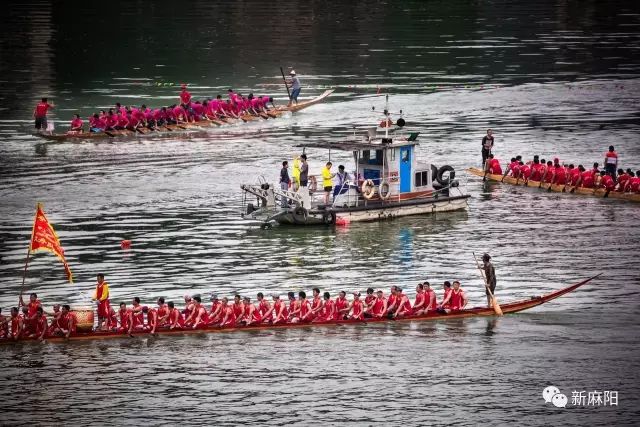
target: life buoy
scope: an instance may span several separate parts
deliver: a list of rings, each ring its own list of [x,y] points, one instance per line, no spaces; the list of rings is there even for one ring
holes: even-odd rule
[[[437,181],[438,169],[438,167],[432,164],[431,165],[431,179],[432,183],[436,181]],[[424,186],[424,183],[423,184]]]
[[[384,119],[386,120],[382,120],[379,125],[382,128],[391,127],[393,124],[394,123],[390,120],[392,119]]]
[[[370,199],[374,196],[375,192],[375,187],[374,182],[370,179],[366,179],[363,183],[361,187],[361,191],[364,198],[369,199]]]
[[[378,189],[378,193],[381,199],[383,200],[387,200],[390,196],[391,195],[390,186],[388,182],[387,181],[383,181],[379,184]]]
[[[336,220],[336,214],[333,212],[325,212],[323,215],[322,219],[323,223],[327,225],[331,225],[335,224]]]
[[[438,182],[444,186],[448,186],[451,181],[455,178],[455,171],[452,166],[446,165],[445,165],[438,170],[437,177],[437,182]],[[445,180],[444,175],[446,172],[450,172],[448,178],[446,179]]]
[[[316,191],[317,187],[317,181],[315,177],[316,176],[312,176],[310,177],[309,178],[309,191],[314,192]]]

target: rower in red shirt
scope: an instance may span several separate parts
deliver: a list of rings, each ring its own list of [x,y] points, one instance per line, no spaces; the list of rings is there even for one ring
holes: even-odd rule
[[[37,293],[31,293],[30,296],[29,303],[25,304],[23,300],[22,295],[19,296],[19,306],[26,306],[27,312],[24,317],[24,327],[28,334],[32,334],[35,333],[35,329],[37,316],[37,311],[38,307],[41,307],[41,302],[37,297]]]
[[[435,311],[437,307],[436,296],[435,292],[430,286],[429,282],[425,282],[424,284],[425,300],[425,304],[424,309],[421,314],[426,314],[430,312]]]
[[[243,316],[244,310],[244,306],[242,302],[241,297],[240,295],[236,294],[234,297],[233,309],[234,311],[234,316],[237,322],[241,321]]]
[[[314,322],[324,322],[329,321],[334,319],[335,315],[335,302],[331,298],[329,292],[324,292],[323,296],[324,300],[321,312],[315,317]]]
[[[190,316],[193,309],[194,303],[193,298],[189,295],[184,295],[185,308],[184,309],[182,313],[185,318],[186,318]]]
[[[208,318],[206,309],[201,305],[201,297],[197,295],[193,297],[194,305],[193,310],[191,313],[190,317],[185,320],[185,326],[190,327],[193,329],[202,328],[206,327],[208,322]]]
[[[541,163],[538,155],[534,155],[533,161],[531,165],[530,164],[531,174],[527,181],[532,180],[530,181],[535,181],[539,182],[541,180],[544,169],[544,164]]]
[[[167,304],[165,304],[165,299],[161,296],[157,301],[157,319],[158,327],[163,327],[168,325],[169,311]]]
[[[261,319],[258,310],[255,305],[251,303],[250,297],[244,297],[244,309],[242,318],[242,322],[246,327],[253,324],[260,323]]]
[[[366,293],[366,295],[364,301],[364,314],[366,318],[372,317],[371,316],[370,311],[371,311],[374,301],[375,303],[376,297],[374,294],[374,289],[372,288],[367,288]]]
[[[630,178],[630,175],[625,172],[624,169],[619,168],[617,171],[616,187],[615,191],[618,192],[623,192],[627,182]]]
[[[298,317],[299,313],[299,303],[295,296],[295,292],[288,292],[288,298],[289,302],[288,311],[288,319],[286,320],[290,321],[293,319]]]
[[[273,319],[272,322],[273,324],[284,323],[288,320],[288,310],[284,302],[280,299],[279,295],[274,294],[272,297],[273,299],[272,310],[270,313],[271,318]]]
[[[412,309],[411,304],[408,297],[403,293],[401,288],[398,288],[397,296],[398,304],[397,308],[393,314],[393,317],[404,317],[408,316],[412,314]]]
[[[387,310],[387,301],[384,295],[382,290],[378,290],[376,294],[377,294],[376,299],[372,306],[371,312],[372,318],[382,318],[386,316]]]
[[[37,309],[36,313],[35,328],[35,332],[28,337],[35,338],[39,341],[43,341],[45,337],[48,330],[48,325],[47,318],[41,305]]]
[[[126,307],[126,304],[123,302],[120,304],[118,313],[120,322],[120,327],[118,328],[118,332],[124,332],[129,333],[131,332],[132,318],[132,310]]]
[[[60,332],[67,338],[76,333],[77,322],[77,318],[75,313],[71,312],[69,305],[66,304],[62,306],[62,312],[60,322],[59,322],[61,327]]]
[[[313,298],[311,304],[311,314],[309,320],[311,320],[320,315],[322,310],[323,306],[322,298],[320,296],[320,292],[319,288],[313,288],[312,292],[313,294]]]
[[[222,304],[223,316],[219,326],[223,327],[228,326],[233,326],[236,324],[236,320],[235,311],[232,304],[229,304],[228,300],[225,296],[222,300]]]
[[[489,154],[487,164],[486,162],[487,166],[488,173],[493,174],[501,175],[502,173],[502,169],[499,160],[495,158],[493,154]]]
[[[424,289],[424,285],[420,282],[416,287],[416,295],[414,303],[412,310],[413,314],[420,314],[424,310],[425,296]]]
[[[600,174],[599,187],[605,189],[607,193],[614,190],[616,186],[614,179],[603,170],[604,171],[600,171]]]
[[[81,119],[79,114],[74,114],[74,118],[72,119],[68,133],[72,134],[79,133],[83,132],[83,120]]]
[[[306,298],[306,294],[304,291],[300,291],[298,294],[299,299],[298,300],[299,312],[297,318],[299,322],[308,322],[312,320],[312,315],[311,306],[309,302]],[[292,323],[295,321],[292,319]]]
[[[184,327],[184,318],[181,311],[177,309],[172,301],[167,302],[167,306],[169,313],[168,321],[169,329],[173,330],[174,329],[180,329]]]
[[[142,311],[146,316],[146,324],[143,329],[147,331],[154,336],[158,327],[158,318],[157,309],[151,308],[144,306]]]
[[[556,185],[564,185],[566,184],[566,180],[567,174],[565,167],[559,164],[555,164],[557,165],[554,165],[554,170],[552,183]]]
[[[11,318],[7,318],[7,317],[1,314],[1,307],[0,310],[0,340],[6,339],[10,337],[9,325],[11,321]]]
[[[627,180],[627,184],[625,188],[627,192],[636,193],[640,193],[640,170],[639,170],[635,172],[635,175],[630,174],[630,179]]]
[[[348,318],[352,320],[364,320],[364,308],[363,303],[360,299],[360,292],[353,292],[354,298],[350,305],[350,312]]]
[[[211,295],[210,299],[212,303],[210,311],[208,315],[209,322],[207,323],[210,325],[217,325],[222,320],[223,310],[222,302],[218,299],[217,295]]]
[[[609,146],[608,152],[605,153],[604,162],[605,172],[613,178],[615,178],[616,169],[618,164],[618,156],[615,151],[614,146]]]
[[[450,308],[450,302],[449,302],[452,289],[451,288],[451,284],[449,281],[445,281],[443,285],[443,292],[444,290],[443,298],[442,302],[439,304],[438,308],[445,311]]]
[[[20,339],[24,333],[24,318],[20,316],[18,308],[14,307],[11,310],[11,330],[10,335],[11,339],[16,340]]]
[[[346,298],[346,294],[344,291],[340,291],[338,297],[335,302],[335,320],[344,320],[348,314],[349,310],[349,303]]]
[[[460,289],[460,281],[453,281],[453,288],[449,294],[448,299],[444,300],[442,305],[445,307],[448,302],[451,307],[446,312],[458,311],[463,310],[467,303],[467,299],[462,289]]]
[[[104,274],[100,273],[97,276],[97,281],[96,288],[94,292],[92,300],[97,302],[98,329],[103,330],[107,330],[111,327],[109,319],[110,311],[110,303],[109,296],[110,298],[109,286],[104,280]]]
[[[531,166],[527,165],[522,162],[519,163],[520,169],[520,176],[519,178],[524,180],[526,182],[530,179],[531,173]]]
[[[387,299],[387,314],[391,319],[395,313],[399,305],[400,301],[399,296],[398,287],[394,285],[390,290],[390,295]]]
[[[62,318],[61,306],[58,304],[53,305],[53,313],[49,314],[52,316],[51,322],[49,328],[47,332],[47,336],[59,335],[62,324],[60,323]]]
[[[272,319],[271,306],[265,298],[263,293],[259,292],[257,295],[258,307],[258,313],[260,316],[262,322],[270,321]]]
[[[140,303],[140,297],[134,297],[131,310],[132,312],[132,321],[130,327],[130,332],[138,330],[144,330],[144,319],[143,308]]]

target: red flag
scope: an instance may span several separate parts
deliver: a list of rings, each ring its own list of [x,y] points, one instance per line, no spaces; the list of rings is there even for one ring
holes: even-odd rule
[[[62,262],[68,279],[70,283],[73,283],[73,277],[65,258],[64,254],[64,250],[61,245],[58,237],[53,228],[46,217],[41,204],[38,202],[29,249],[32,252],[41,249],[51,252],[57,256]]]

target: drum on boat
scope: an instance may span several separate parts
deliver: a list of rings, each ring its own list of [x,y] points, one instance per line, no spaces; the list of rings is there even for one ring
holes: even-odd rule
[[[92,332],[94,325],[94,312],[93,308],[89,307],[79,307],[70,311],[75,314],[77,319],[77,323],[76,328],[77,332]]]

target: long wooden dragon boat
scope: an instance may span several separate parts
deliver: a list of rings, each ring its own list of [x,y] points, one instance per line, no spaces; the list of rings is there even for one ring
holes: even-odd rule
[[[238,119],[232,118],[222,118],[215,120],[203,120],[191,123],[184,123],[167,125],[159,127],[155,130],[147,128],[139,128],[135,131],[131,130],[116,130],[105,132],[56,133],[52,134],[40,133],[35,133],[36,136],[52,141],[85,140],[89,139],[94,140],[118,138],[134,138],[148,134],[157,135],[169,135],[184,132],[190,132],[208,128],[234,124],[240,122],[250,122],[260,120],[280,118],[285,112],[297,112],[323,101],[335,91],[332,89],[325,91],[320,95],[312,99],[290,106],[278,106],[260,115],[253,115],[247,114],[242,116]]]
[[[261,324],[246,326],[234,326],[218,327],[214,326],[195,329],[161,329],[157,330],[157,335],[175,335],[253,331],[298,328],[327,327],[343,325],[356,325],[387,322],[411,322],[444,320],[477,317],[486,317],[495,316],[494,308],[476,307],[446,314],[438,312],[434,312],[423,315],[392,319],[384,318],[367,318],[363,320],[337,320],[322,322],[271,324]],[[527,299],[500,305],[503,313],[508,314],[515,313],[535,307],[560,297],[579,288],[599,276],[600,274],[559,290],[538,296],[533,296]],[[76,333],[68,338],[60,337],[47,337],[46,342],[57,342],[87,340],[95,340],[119,338],[131,338],[125,333],[105,332],[93,331],[95,332]],[[0,343],[18,343],[26,341],[35,341],[34,337],[17,340],[4,340]],[[135,337],[151,336],[148,332],[139,331],[131,334]]]
[[[640,194],[632,193],[624,193],[612,191],[607,193],[605,189],[600,188],[596,189],[590,188],[574,187],[570,185],[561,185],[545,183],[530,180],[525,183],[523,179],[519,179],[509,176],[503,177],[503,175],[486,173],[486,179],[490,181],[499,182],[511,185],[517,185],[538,188],[548,192],[570,193],[598,197],[640,202]],[[473,167],[466,170],[470,173],[477,176],[484,177],[485,173],[482,169]]]

